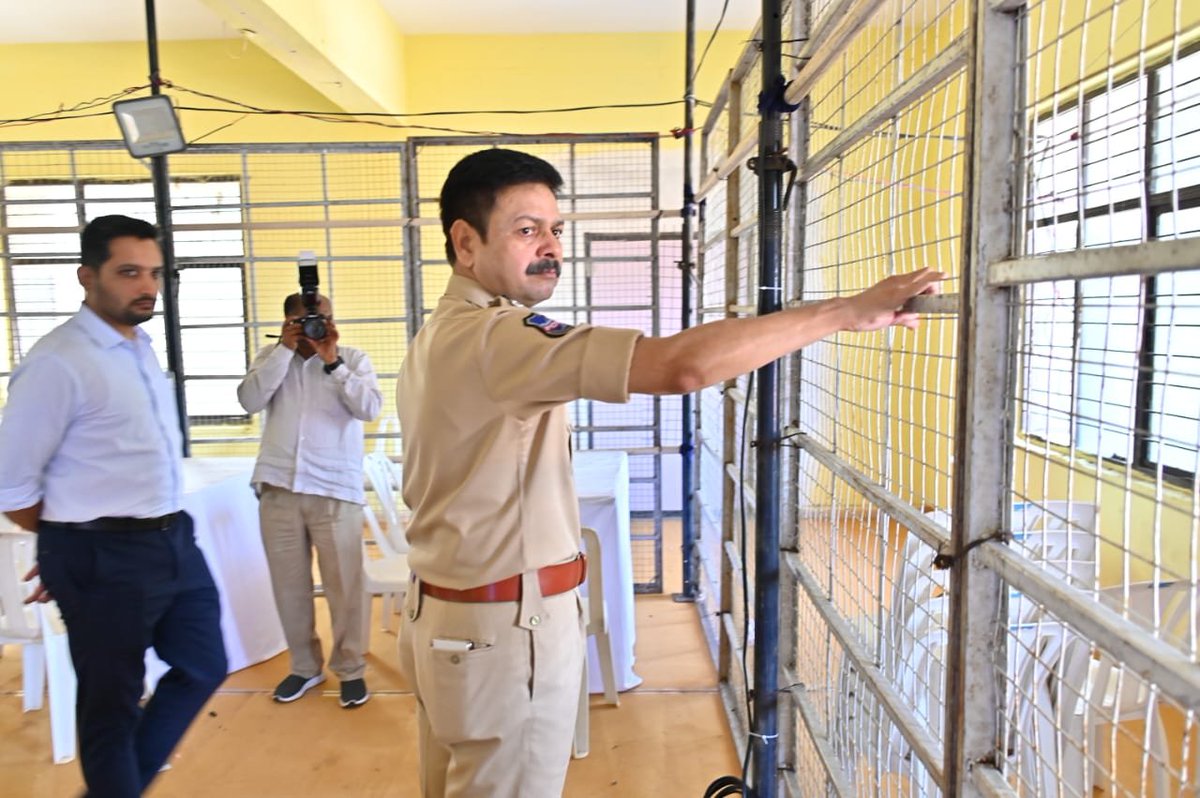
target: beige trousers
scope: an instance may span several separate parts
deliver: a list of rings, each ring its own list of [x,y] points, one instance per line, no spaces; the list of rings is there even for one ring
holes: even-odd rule
[[[538,593],[537,580],[526,573],[521,602],[483,603],[447,602],[419,594],[419,582],[409,588],[399,642],[401,670],[417,696],[421,773],[422,798],[557,798],[561,795],[571,752],[583,666],[584,622],[577,590],[545,598]],[[464,640],[472,647],[462,651]]]
[[[363,511],[360,505],[331,498],[297,493],[264,484],[259,505],[261,532],[270,572],[273,590],[291,661],[291,672],[309,678],[321,672],[324,662],[321,642],[315,631],[312,568],[312,552],[315,547],[322,586],[329,608],[333,636],[328,666],[341,681],[362,678],[365,670],[363,630],[363,564],[362,559]]]

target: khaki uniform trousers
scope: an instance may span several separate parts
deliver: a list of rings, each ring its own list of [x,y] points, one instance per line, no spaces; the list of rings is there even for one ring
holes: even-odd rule
[[[572,748],[584,657],[584,622],[577,590],[542,598],[535,574],[524,574],[521,602],[459,603],[421,596],[417,580],[409,587],[399,642],[400,668],[417,697],[421,774],[422,798],[557,798],[561,795]],[[446,650],[435,646],[433,640],[470,641],[471,650]]]
[[[326,497],[298,493],[264,484],[259,505],[261,532],[270,572],[273,590],[291,661],[291,672],[307,678],[321,673],[324,662],[321,642],[315,631],[312,568],[312,551],[316,549],[321,582],[329,608],[333,638],[329,658],[329,669],[342,681],[362,678],[365,671],[363,628],[363,511],[361,505]]]

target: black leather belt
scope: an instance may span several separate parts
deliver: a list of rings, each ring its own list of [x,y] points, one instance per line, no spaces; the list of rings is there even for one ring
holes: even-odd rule
[[[163,516],[148,518],[126,517],[103,517],[81,522],[63,522],[51,521],[43,522],[48,525],[68,529],[83,531],[142,531],[167,530],[174,522],[180,513],[171,513]]]

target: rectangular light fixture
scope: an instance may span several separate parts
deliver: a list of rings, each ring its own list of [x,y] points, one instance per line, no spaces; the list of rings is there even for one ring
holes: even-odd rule
[[[140,158],[183,151],[186,145],[175,111],[169,97],[161,95],[119,101],[112,105],[128,150],[133,157]]]

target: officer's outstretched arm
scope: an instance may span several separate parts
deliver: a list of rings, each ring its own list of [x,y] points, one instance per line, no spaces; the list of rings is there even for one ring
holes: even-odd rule
[[[628,384],[630,393],[661,394],[688,393],[751,371],[833,333],[844,330],[868,331],[894,325],[916,328],[917,315],[902,311],[903,304],[915,295],[937,292],[937,284],[947,276],[927,268],[911,273],[890,277],[855,296],[827,300],[759,317],[720,320],[689,329],[668,337],[639,339],[634,348]]]

